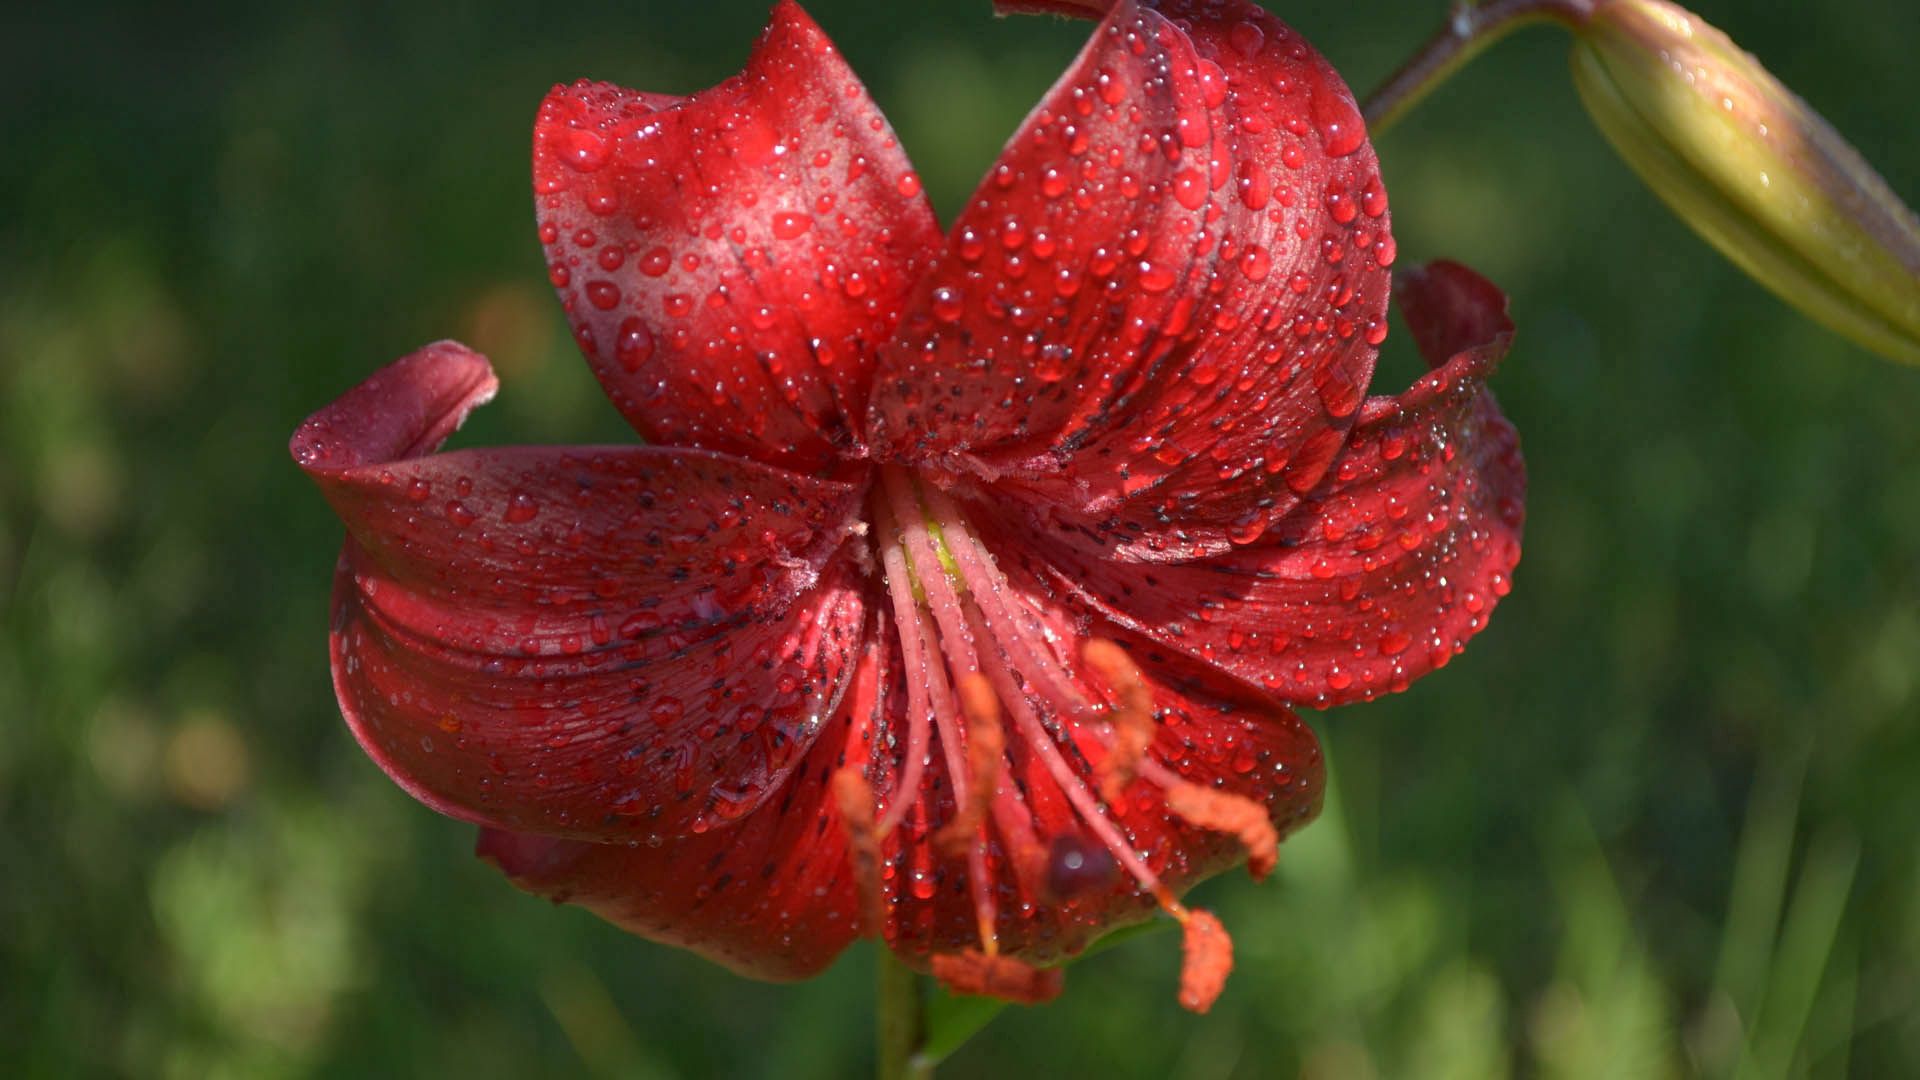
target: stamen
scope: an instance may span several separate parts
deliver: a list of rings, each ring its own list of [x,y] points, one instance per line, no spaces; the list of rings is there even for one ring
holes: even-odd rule
[[[1023,1004],[1038,1004],[1053,1000],[1060,994],[1065,979],[1060,968],[1039,968],[1008,957],[968,950],[958,953],[934,955],[931,959],[932,974],[955,993],[991,996]]]
[[[920,646],[937,634],[946,666],[928,657],[923,666],[959,815],[979,797],[991,802],[997,785],[997,765],[993,777],[984,777],[978,797],[971,775],[979,772],[962,759],[962,745],[973,745],[962,737],[961,712],[969,707],[963,700],[957,704],[946,677],[949,664],[963,686],[978,675],[970,628],[965,624],[959,597],[948,574],[947,562],[934,547],[908,479],[893,469],[882,470],[882,484],[889,499],[892,531],[901,541],[888,547],[885,557],[890,575],[897,564],[902,578],[917,584],[923,603],[908,604]],[[997,908],[986,869],[985,843],[974,843],[968,853],[968,879],[983,956],[997,956]],[[926,572],[923,576],[909,575],[906,564],[907,557]],[[930,632],[923,619],[930,612],[936,629]],[[893,600],[897,610],[902,604],[897,592]]]
[[[1050,856],[1033,828],[1033,815],[1022,793],[1015,787],[1003,785],[990,806],[993,822],[1002,842],[1009,850],[1013,871],[1022,888],[1032,894],[1043,888],[1050,874]]]
[[[966,756],[970,797],[958,805],[956,815],[932,837],[936,847],[950,855],[963,852],[976,841],[997,789],[1005,748],[999,701],[986,677],[972,674],[960,679],[958,686],[962,714],[966,720]]]
[[[1112,689],[1118,700],[1109,717],[1113,730],[1113,738],[1108,755],[1097,770],[1102,798],[1109,802],[1116,801],[1135,777],[1155,735],[1152,693],[1138,668],[1118,645],[1109,640],[1096,638],[1087,641],[1082,650],[1084,662]]]
[[[1031,612],[1012,602],[1008,582],[949,496],[929,486],[923,490],[933,517],[942,530],[948,552],[961,575],[974,583],[969,593],[978,605],[989,634],[1025,659],[1023,674],[1032,676],[1037,688],[1055,700],[1086,710],[1087,704],[1058,658],[1049,633]]]
[[[830,781],[832,794],[847,832],[850,858],[862,902],[865,933],[882,933],[884,904],[880,878],[880,842],[875,823],[875,802],[871,785],[855,766],[846,766],[837,771]]]
[[[1234,836],[1247,851],[1249,874],[1257,881],[1264,879],[1276,866],[1278,855],[1278,834],[1264,805],[1248,797],[1183,781],[1165,788],[1165,804],[1180,818],[1197,827]]]
[[[879,823],[879,831],[883,836],[899,825],[918,793],[927,757],[929,716],[932,711],[927,691],[934,674],[929,669],[937,666],[921,632],[922,626],[913,594],[913,582],[902,552],[896,544],[888,543],[882,547],[882,565],[893,609],[906,670],[908,735],[905,762],[890,794],[886,813]],[[881,514],[880,528],[887,529],[889,524]]]
[[[1192,825],[1233,836],[1246,848],[1254,877],[1269,874],[1277,859],[1277,833],[1259,801],[1186,781],[1150,756],[1157,725],[1153,689],[1119,644],[1099,638],[1084,642],[1081,659],[1088,673],[1106,683],[1111,705],[1090,703],[1054,632],[1011,586],[951,498],[899,469],[883,469],[878,515],[886,527],[883,558],[909,676],[910,756],[883,822],[890,829],[920,786],[931,715],[954,788],[955,814],[931,839],[943,856],[965,851],[982,949],[932,956],[933,973],[956,992],[988,994],[1025,1003],[1049,1000],[1060,992],[1061,972],[1029,965],[997,954],[995,902],[987,881],[985,822],[992,818],[1023,886],[1039,884],[1064,900],[1123,869],[1183,927],[1182,1006],[1204,1013],[1219,996],[1232,966],[1232,941],[1215,915],[1182,905],[1107,813],[1136,778],[1162,789],[1169,812]],[[1009,718],[1022,750],[1042,765],[1096,843],[1075,839],[1060,852],[1060,871],[1034,831],[1022,791],[1000,781],[1008,759]],[[1063,741],[1079,755],[1086,739],[1106,749],[1093,773],[1099,794],[1063,751]]]
[[[1183,959],[1179,996],[1180,1005],[1195,1013],[1206,1013],[1220,996],[1233,965],[1233,951],[1231,939],[1216,916],[1205,910],[1191,909],[1183,920]]]
[[[1179,906],[1172,894],[1122,835],[1099,801],[1064,757],[1024,693],[1019,692],[1006,659],[998,650],[987,652],[987,673],[1011,713],[1028,749],[1035,753],[1063,793],[1090,830],[1107,848],[1143,889],[1172,914]]]

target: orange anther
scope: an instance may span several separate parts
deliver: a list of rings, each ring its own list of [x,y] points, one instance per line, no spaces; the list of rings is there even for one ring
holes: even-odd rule
[[[875,813],[875,798],[871,785],[856,767],[848,766],[836,771],[831,780],[831,791],[847,834],[850,860],[861,897],[867,933],[881,932],[884,907],[880,873],[881,853]]]
[[[1109,803],[1116,801],[1135,777],[1140,762],[1151,745],[1155,732],[1152,692],[1139,669],[1121,647],[1109,640],[1096,638],[1084,643],[1082,654],[1087,666],[1108,685],[1117,700],[1108,715],[1115,734],[1108,754],[1096,770],[1101,798]]]
[[[1265,806],[1251,798],[1191,783],[1178,783],[1166,791],[1165,804],[1181,819],[1196,827],[1235,836],[1247,851],[1249,873],[1256,880],[1264,879],[1277,864],[1279,837]]]
[[[1206,1013],[1221,993],[1233,965],[1232,942],[1220,921],[1208,911],[1193,909],[1186,912],[1183,920],[1183,962],[1180,982],[1179,1001],[1184,1008],[1196,1013]]]
[[[987,679],[976,672],[959,680],[957,689],[965,721],[968,797],[949,822],[934,834],[933,841],[938,851],[949,856],[964,853],[977,838],[996,792],[1005,746],[999,701]]]
[[[932,974],[955,993],[991,996],[1022,1004],[1038,1004],[1053,1000],[1060,994],[1065,979],[1060,968],[1039,968],[1008,957],[968,950],[957,953],[933,955],[931,959]]]

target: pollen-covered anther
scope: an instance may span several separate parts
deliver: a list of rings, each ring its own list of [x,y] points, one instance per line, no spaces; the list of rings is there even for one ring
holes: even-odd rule
[[[849,857],[861,899],[865,932],[881,933],[884,917],[884,897],[880,877],[881,854],[880,835],[876,822],[875,798],[871,785],[856,767],[848,766],[836,771],[831,780],[831,792],[847,833]]]
[[[1180,981],[1179,1002],[1185,1008],[1196,1013],[1206,1013],[1222,992],[1233,965],[1233,949],[1231,939],[1217,917],[1205,910],[1188,909],[1181,916],[1183,928],[1183,961]]]
[[[1005,740],[998,697],[985,677],[976,673],[960,678],[957,687],[962,713],[965,720],[966,758],[968,773],[967,799],[957,808],[955,816],[933,836],[933,842],[941,853],[951,856],[964,853],[977,839],[995,795],[1004,756]]]
[[[1113,735],[1108,754],[1096,769],[1101,798],[1110,803],[1116,801],[1136,776],[1139,766],[1154,738],[1154,710],[1151,690],[1138,668],[1121,647],[1110,640],[1095,638],[1086,642],[1081,653],[1087,666],[1109,686],[1116,700],[1107,718],[1112,727]]]
[[[1165,794],[1166,805],[1179,818],[1197,827],[1234,836],[1247,851],[1249,874],[1257,881],[1265,878],[1277,864],[1279,836],[1264,805],[1248,797],[1183,781],[1170,787]]]
[[[971,950],[956,953],[935,954],[931,959],[932,974],[955,993],[989,996],[1022,1004],[1041,1004],[1057,998],[1063,989],[1064,977],[1062,969],[1037,967],[1009,957]]]

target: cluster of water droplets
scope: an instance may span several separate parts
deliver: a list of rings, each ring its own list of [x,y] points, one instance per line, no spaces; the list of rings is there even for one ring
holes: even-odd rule
[[[1494,605],[1507,593],[1520,550],[1525,475],[1516,435],[1484,392],[1485,365],[1478,358],[1457,360],[1427,375],[1396,402],[1379,402],[1353,435],[1322,484],[1274,526],[1267,544],[1239,549],[1207,560],[1155,568],[1143,576],[1115,566],[1081,537],[1064,532],[1043,545],[1048,570],[1058,583],[1122,617],[1159,642],[1241,676],[1296,704],[1326,706],[1402,690],[1415,678],[1450,661],[1481,628]]]
[[[535,139],[536,200],[551,279],[566,304],[578,341],[617,404],[645,433],[665,441],[745,452],[749,447],[784,464],[811,467],[853,445],[870,354],[885,339],[936,235],[920,186],[885,121],[817,28],[783,8],[742,75],[689,99],[670,99],[587,82],[556,89],[544,104]]]
[[[1122,513],[1151,544],[1152,523],[1219,520],[1248,543],[1325,473],[1364,394],[1385,328],[1388,269],[1395,257],[1383,188],[1353,99],[1331,69],[1276,20],[1180,28],[1150,11],[1108,22],[1073,72],[1029,120],[962,214],[877,380],[873,438],[879,452],[912,458],[965,452],[1013,474],[1069,472],[1079,497],[1084,509],[1110,515],[1119,504],[1161,491]]]
[[[815,485],[771,469],[746,472],[720,459],[636,450],[598,452],[555,451],[447,469],[429,459],[368,469],[336,481],[349,524],[364,546],[349,553],[351,598],[336,627],[346,689],[379,751],[429,794],[507,826],[635,842],[663,832],[701,831],[757,808],[809,749],[847,678],[865,623],[859,588],[844,561],[830,563],[857,492],[837,485]]]

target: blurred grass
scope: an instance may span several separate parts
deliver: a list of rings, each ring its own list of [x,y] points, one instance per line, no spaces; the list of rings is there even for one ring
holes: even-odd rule
[[[0,15],[0,137],[0,558],[0,1071],[12,1075],[536,1074],[841,1076],[862,1069],[870,1051],[866,949],[803,990],[752,983],[518,894],[469,856],[470,830],[416,808],[361,757],[333,711],[324,659],[325,594],[338,527],[283,454],[298,420],[387,359],[435,337],[461,336],[495,357],[506,391],[461,437],[471,443],[619,439],[624,428],[575,357],[540,271],[526,189],[527,126],[546,85],[584,73],[659,90],[689,91],[735,71],[765,11],[759,1],[597,6],[540,17],[524,6],[149,9],[72,4]],[[1066,1072],[1127,1076],[1910,1075],[1920,1071],[1920,428],[1920,373],[1880,363],[1785,312],[1671,221],[1588,129],[1564,76],[1564,42],[1544,31],[1502,45],[1381,142],[1403,258],[1461,257],[1512,290],[1522,340],[1497,389],[1525,437],[1533,481],[1526,562],[1494,626],[1456,663],[1397,699],[1320,716],[1336,783],[1325,818],[1287,846],[1275,883],[1220,879],[1202,893],[1236,931],[1240,968],[1218,1009],[1198,1019],[1174,1011],[1175,943],[1152,936],[1076,967],[1060,1004],[1011,1012],[942,1070],[955,1076]],[[880,8],[825,0],[812,6],[890,113],[942,210],[951,211],[1085,32],[1073,24],[987,18],[983,2]],[[1908,0],[1852,0],[1776,11],[1705,0],[1695,4],[1836,121],[1909,200],[1920,199],[1915,29]],[[1280,8],[1362,89],[1382,75],[1441,19],[1442,3],[1365,2]],[[1379,388],[1412,370],[1396,352]]]

